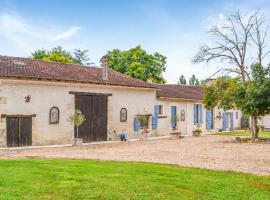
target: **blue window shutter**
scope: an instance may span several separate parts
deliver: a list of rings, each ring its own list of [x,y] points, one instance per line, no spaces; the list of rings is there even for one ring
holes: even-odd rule
[[[172,127],[176,127],[176,106],[171,106],[171,119],[174,119],[172,120],[171,121],[171,125]]]
[[[231,131],[234,130],[234,115],[232,111],[230,114],[230,121]]]
[[[226,112],[223,112],[222,116],[223,114],[223,131],[226,131],[226,125],[227,121],[226,116]]]
[[[197,113],[196,104],[194,104],[194,125],[198,124],[197,123]]]
[[[141,125],[139,120],[136,116],[134,119],[134,131],[139,131],[141,127]]]
[[[152,129],[157,129],[158,121],[158,116],[153,116],[152,119]]]
[[[158,116],[159,115],[159,111],[160,107],[159,105],[155,105],[154,116]]]
[[[199,120],[200,124],[203,124],[203,108],[201,103],[199,106]]]

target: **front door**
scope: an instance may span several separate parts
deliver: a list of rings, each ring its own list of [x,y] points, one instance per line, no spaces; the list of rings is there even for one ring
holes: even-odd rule
[[[206,111],[206,129],[210,130],[213,129],[213,111],[212,110],[210,111]]]
[[[6,118],[7,136],[7,146],[10,147],[32,146],[32,117],[8,117]]]
[[[108,100],[108,96],[104,95],[82,95],[76,94],[75,97],[75,108],[80,110],[85,117],[86,120],[84,122],[80,127],[79,125],[79,132],[78,134],[79,138],[83,138],[83,142],[104,141],[108,140],[107,139],[107,120]],[[75,135],[76,137],[76,127],[75,130],[74,128]]]

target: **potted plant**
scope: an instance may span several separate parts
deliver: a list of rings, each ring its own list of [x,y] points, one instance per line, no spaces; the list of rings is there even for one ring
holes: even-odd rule
[[[175,122],[175,126],[172,127],[172,132],[170,133],[171,137],[171,139],[179,139],[181,137],[181,133],[182,132],[178,131],[178,127],[177,125],[180,120],[179,119],[178,115],[174,115],[176,116],[172,116],[171,121],[171,122]]]
[[[139,140],[146,140],[147,136],[147,132],[148,133],[150,132],[146,126],[142,127],[142,130],[140,131]],[[143,125],[147,123],[148,121],[147,116],[145,115],[137,115],[138,121],[139,119],[140,124],[144,124]]]
[[[83,141],[83,138],[79,138],[79,126],[86,120],[85,117],[80,110],[76,109],[69,117],[69,121],[76,127],[76,135],[73,139],[72,141],[72,145],[76,146],[81,145],[82,145]]]
[[[193,131],[192,130],[193,136],[201,136],[202,131],[199,127],[197,128]]]

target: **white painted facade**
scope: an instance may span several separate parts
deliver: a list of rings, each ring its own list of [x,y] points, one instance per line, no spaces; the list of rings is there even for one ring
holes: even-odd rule
[[[171,122],[171,106],[177,106],[177,115],[179,120],[177,123],[177,131],[181,132],[184,135],[192,135],[192,131],[199,127],[194,124],[194,104],[203,104],[203,101],[194,100],[176,99],[164,98],[160,98],[156,101],[158,105],[162,105],[163,109],[163,113],[158,120],[158,125],[157,134],[168,134],[172,131]],[[202,124],[200,124],[200,129],[205,133],[214,133],[219,130],[223,128],[223,119],[222,114],[223,116],[224,110],[220,109],[217,108],[213,109],[213,129],[209,130],[206,127],[206,110],[207,109],[203,108],[202,117]],[[233,127],[230,127],[230,123],[227,130],[236,130],[240,129],[241,125],[241,112],[234,110],[229,110],[225,112],[230,115],[231,111],[233,114]],[[181,114],[184,110],[184,119],[185,120],[181,119]],[[228,118],[228,123],[231,120]]]
[[[138,138],[140,131],[134,131],[134,118],[137,115],[150,115],[149,120],[149,131],[148,136],[158,136],[169,135],[172,130],[171,123],[171,106],[177,106],[177,114],[180,120],[177,125],[178,129],[184,135],[191,135],[193,130],[197,128],[197,125],[194,125],[194,113],[193,108],[194,104],[202,104],[202,101],[160,98],[156,98],[156,88],[138,88],[114,86],[91,84],[68,83],[43,81],[2,79],[0,82],[0,115],[31,115],[35,114],[36,116],[32,118],[32,145],[69,144],[74,136],[74,126],[68,121],[69,115],[75,110],[75,100],[74,96],[68,92],[108,93],[113,95],[108,97],[108,123],[107,140],[119,140],[119,133],[122,131],[126,133],[127,139]],[[213,121],[214,125],[213,130],[206,130],[205,108],[203,111],[203,122],[201,125],[203,132],[213,132],[223,127],[222,120],[215,117],[223,110],[214,109]],[[58,107],[60,111],[60,120],[58,124],[49,124],[49,111],[54,106]],[[6,118],[0,118],[0,146],[6,146]],[[152,129],[152,116],[155,116],[154,109],[155,105],[162,105],[163,113],[159,116],[157,129]],[[120,112],[121,108],[127,108],[127,122],[120,122]],[[240,128],[240,123],[241,115],[238,111],[238,118],[234,120],[234,129]],[[181,113],[182,109],[185,113],[185,119],[181,122]],[[26,95],[30,97],[30,101],[26,103],[25,99]],[[229,111],[235,113],[237,111]]]

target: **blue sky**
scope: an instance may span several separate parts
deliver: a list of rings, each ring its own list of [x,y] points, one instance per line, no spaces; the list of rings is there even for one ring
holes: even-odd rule
[[[19,56],[30,56],[32,51],[41,48],[50,48],[60,45],[71,51],[76,48],[87,49],[92,62],[98,63],[100,57],[106,53],[106,51],[116,48],[124,50],[140,45],[150,53],[159,52],[167,57],[167,69],[164,75],[166,79],[169,83],[176,83],[180,75],[183,74],[188,78],[194,73],[200,78],[205,78],[212,74],[220,64],[219,63],[194,65],[190,61],[200,46],[209,40],[206,33],[211,24],[219,20],[227,14],[232,12],[236,9],[240,9],[245,12],[251,12],[261,8],[267,19],[270,17],[270,0],[245,0],[239,1],[221,0],[217,1],[211,0],[130,0],[66,0],[65,1],[57,0],[38,1],[34,0],[2,0],[0,3],[0,54],[4,55]]]

